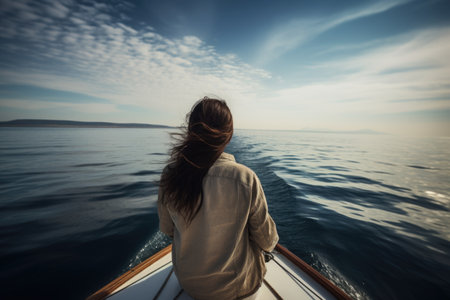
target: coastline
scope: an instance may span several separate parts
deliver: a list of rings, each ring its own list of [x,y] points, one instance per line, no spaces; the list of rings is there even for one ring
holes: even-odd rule
[[[16,120],[8,121],[4,122],[0,122],[0,127],[39,127],[62,128],[175,128],[171,126],[157,124],[135,123],[122,123],[100,122],[88,122],[78,121],[56,120],[34,119],[20,119]]]

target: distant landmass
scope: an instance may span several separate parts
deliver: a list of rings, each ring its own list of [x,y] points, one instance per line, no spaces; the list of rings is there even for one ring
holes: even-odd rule
[[[174,127],[163,125],[154,124],[136,123],[122,123],[100,122],[86,122],[78,121],[58,120],[36,119],[19,119],[11,121],[0,122],[0,127],[59,127],[86,128],[172,128]]]
[[[356,134],[385,134],[385,133],[372,130],[368,129],[356,130],[352,131],[350,130],[338,130],[318,129],[312,129],[306,128],[300,130],[301,132],[316,133],[329,133]]]

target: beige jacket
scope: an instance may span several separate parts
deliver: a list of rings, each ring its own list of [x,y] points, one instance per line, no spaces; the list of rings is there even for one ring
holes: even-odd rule
[[[173,238],[173,247],[172,251],[174,270],[184,290],[195,299],[239,299],[253,294],[260,286],[266,271],[262,250],[269,251],[273,250],[278,241],[278,236],[275,224],[268,212],[267,204],[263,190],[259,180],[255,173],[246,166],[236,163],[233,155],[223,153],[210,169],[204,179],[203,184],[204,199],[201,208],[189,226],[185,222],[183,217],[161,205],[161,192],[158,201],[158,209],[160,221],[160,230]]]

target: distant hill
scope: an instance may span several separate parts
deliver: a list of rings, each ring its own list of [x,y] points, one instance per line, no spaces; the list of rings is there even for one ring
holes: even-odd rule
[[[352,131],[340,130],[317,129],[312,129],[307,128],[299,130],[302,132],[315,133],[326,133],[345,134],[371,134],[380,135],[385,134],[385,133],[372,130],[368,129],[356,130]]]
[[[172,128],[171,126],[151,124],[139,123],[121,123],[99,122],[85,122],[77,121],[57,120],[35,119],[19,119],[5,122],[0,122],[0,127],[57,127],[90,128]]]

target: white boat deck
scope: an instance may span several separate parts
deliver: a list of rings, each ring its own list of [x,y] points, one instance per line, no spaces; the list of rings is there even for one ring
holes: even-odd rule
[[[267,272],[262,286],[259,291],[256,299],[260,300],[279,299],[337,299],[330,292],[285,257],[277,252],[273,253],[274,258],[267,263]],[[107,299],[113,300],[148,299],[153,299],[159,291],[158,299],[162,300],[171,299],[187,300],[192,298],[183,291],[172,269],[171,252],[168,253],[151,265],[115,289]],[[163,283],[167,280],[166,284]]]

